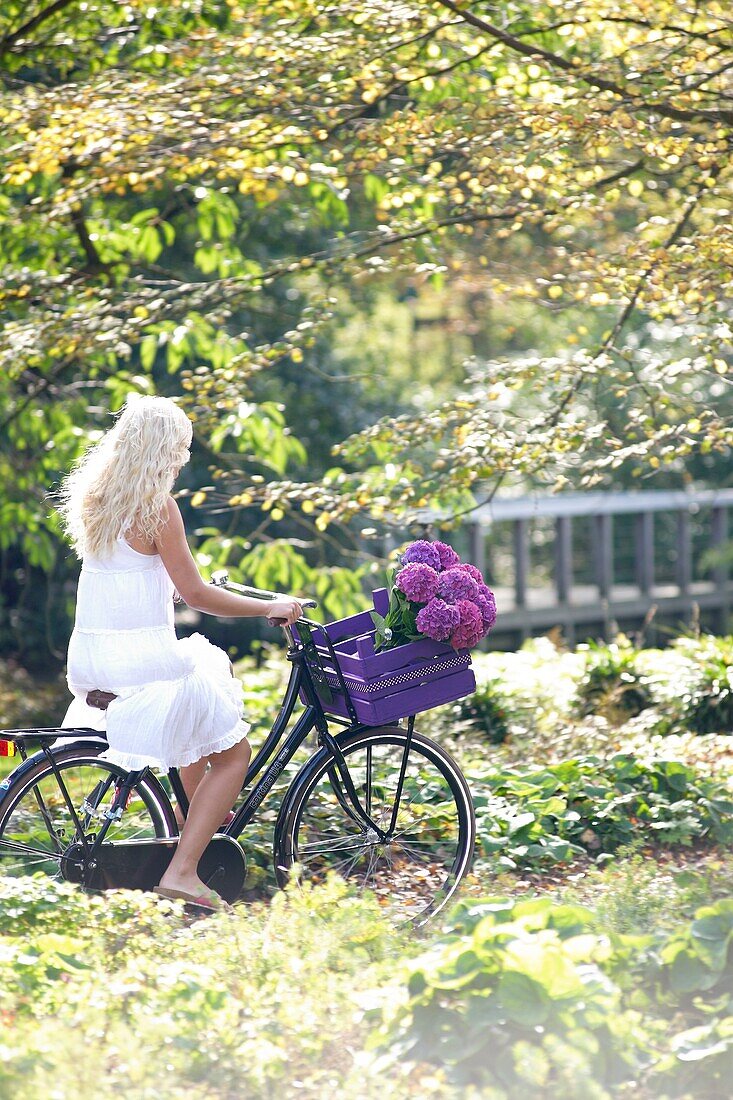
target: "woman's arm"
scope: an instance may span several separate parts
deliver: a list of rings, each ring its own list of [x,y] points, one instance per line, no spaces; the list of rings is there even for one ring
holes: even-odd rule
[[[173,498],[169,498],[164,527],[156,539],[155,547],[178,593],[188,606],[199,611],[223,617],[245,617],[264,616],[274,623],[286,622],[291,624],[302,615],[301,605],[294,598],[288,597],[266,603],[255,598],[242,596],[208,584],[201,577],[186,540],[185,530],[179,508]]]

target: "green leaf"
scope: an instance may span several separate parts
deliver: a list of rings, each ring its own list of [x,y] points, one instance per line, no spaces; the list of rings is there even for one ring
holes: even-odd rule
[[[509,971],[500,977],[497,987],[497,994],[509,1018],[528,1028],[534,1028],[544,1023],[548,1018],[550,1007],[550,999],[544,987],[537,981],[525,974]]]
[[[511,819],[508,826],[508,831],[510,836],[515,834],[523,829],[528,825],[532,823],[536,820],[534,813],[529,812],[525,812]]]
[[[140,344],[140,359],[143,369],[147,370],[151,370],[156,357],[158,346],[158,338],[154,335],[146,335],[142,340]]]

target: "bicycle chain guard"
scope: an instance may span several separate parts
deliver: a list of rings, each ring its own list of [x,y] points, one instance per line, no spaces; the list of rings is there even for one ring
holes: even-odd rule
[[[178,838],[156,838],[150,839],[104,842],[94,851],[92,844],[86,854],[80,843],[76,842],[66,849],[61,860],[61,872],[65,880],[96,890],[115,889],[152,890],[160,881],[174,854]],[[198,873],[203,882],[218,893],[229,903],[236,901],[241,894],[246,874],[246,857],[238,842],[228,835],[216,834],[205,851],[198,865]]]

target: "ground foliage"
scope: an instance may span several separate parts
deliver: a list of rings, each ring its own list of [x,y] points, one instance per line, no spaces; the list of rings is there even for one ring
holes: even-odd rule
[[[599,933],[593,912],[576,905],[555,905],[548,899],[511,900],[498,898],[466,903],[455,910],[445,935],[405,968],[409,999],[387,1014],[390,1019],[384,1035],[396,1061],[411,1060],[444,1066],[448,1080],[476,1095],[519,1096],[534,1088],[545,1096],[604,1097],[617,1094],[627,1083],[656,1095],[721,1096],[730,1062],[730,947],[733,936],[733,901],[727,898],[697,910],[693,922],[667,937]],[[697,1027],[681,1027],[685,1008],[701,1021]]]
[[[20,565],[62,572],[57,531],[42,495],[78,453],[90,429],[130,391],[184,392],[211,475],[191,496],[207,508],[210,536],[227,527],[233,567],[261,541],[276,540],[247,564],[297,581],[321,546],[316,578],[347,550],[358,560],[364,530],[438,508],[451,517],[508,484],[589,485],[665,471],[676,485],[727,445],[730,342],[730,16],[725,3],[555,1],[468,5],[442,0],[324,5],[302,0],[166,4],[10,1],[0,14],[0,241],[6,262],[0,284],[3,335],[0,344],[0,535],[9,578]],[[478,330],[489,305],[516,326],[511,357],[479,352],[461,394],[416,415],[408,400],[418,376],[387,388],[398,418],[380,419],[371,390],[346,386],[328,356],[344,301],[354,294],[422,297],[440,282],[464,288]],[[312,476],[300,435],[324,450],[319,418],[334,432],[356,429]],[[538,312],[548,319],[538,348],[523,344],[522,320]]]
[[[503,769],[493,774],[473,775],[480,851],[489,869],[527,867],[565,861],[587,852],[599,859],[634,840],[658,847],[706,841],[725,845],[733,841],[733,805],[725,778],[721,781],[700,778],[693,769],[675,760],[659,760],[644,765],[633,754],[618,754],[607,760],[597,756],[581,757],[542,769]]]
[[[273,891],[269,868],[272,815],[245,837],[251,870],[246,900],[233,914],[193,920],[177,904],[123,891],[88,897],[71,885],[28,879],[0,880],[1,1090],[25,1100],[44,1093],[66,1100],[93,1087],[127,1087],[143,1098],[273,1096],[434,1097],[573,1097],[716,1100],[725,1096],[730,1073],[733,912],[729,735],[685,732],[679,725],[686,688],[705,683],[710,665],[729,658],[729,638],[683,638],[664,651],[630,649],[654,703],[632,719],[578,714],[578,699],[588,675],[588,650],[562,651],[545,638],[528,643],[516,654],[477,654],[479,688],[500,684],[508,727],[507,739],[493,744],[473,717],[448,706],[426,719],[429,727],[460,759],[471,779],[479,825],[478,857],[456,908],[417,936],[386,925],[379,904],[353,896],[337,879],[314,890]],[[286,669],[275,650],[239,663],[257,744],[268,724]],[[12,700],[12,677],[6,674],[3,707],[19,715],[34,683],[26,675]]]
[[[249,906],[213,918],[193,919],[177,904],[122,891],[92,898],[67,885],[41,878],[0,882],[0,972],[3,989],[0,1085],[21,1100],[45,1093],[67,1100],[84,1088],[123,1086],[143,1098],[199,1095],[214,1098],[339,1094],[351,1097],[468,1096],[518,1097],[531,1088],[546,1097],[622,1096],[691,1097],[721,1097],[730,1058],[730,943],[733,936],[733,902],[723,897],[701,905],[688,886],[666,895],[676,903],[673,927],[638,926],[622,932],[602,923],[600,914],[572,898],[469,897],[423,938],[398,934],[381,923],[378,910],[334,881],[313,891],[281,893],[269,907]],[[710,884],[709,874],[688,874],[703,889]]]

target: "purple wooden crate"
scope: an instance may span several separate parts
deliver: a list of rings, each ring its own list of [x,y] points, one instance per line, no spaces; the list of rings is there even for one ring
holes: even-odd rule
[[[389,723],[408,716],[455,700],[472,693],[476,686],[473,670],[469,668],[434,682],[427,682],[406,690],[400,690],[391,695],[372,701],[352,696],[352,702],[359,721],[365,724],[375,726]],[[349,714],[343,694],[334,692],[334,700],[323,708],[329,712],[348,718]]]
[[[379,653],[374,652],[374,628],[370,613],[363,612],[312,631],[321,664],[335,698],[324,709],[349,718],[347,706],[326,640],[325,632],[332,642],[339,666],[359,720],[372,725],[389,722],[465,696],[475,690],[475,680],[468,650],[456,651],[446,644],[423,639]],[[373,592],[374,607],[382,616],[387,613],[389,598],[385,588]]]

